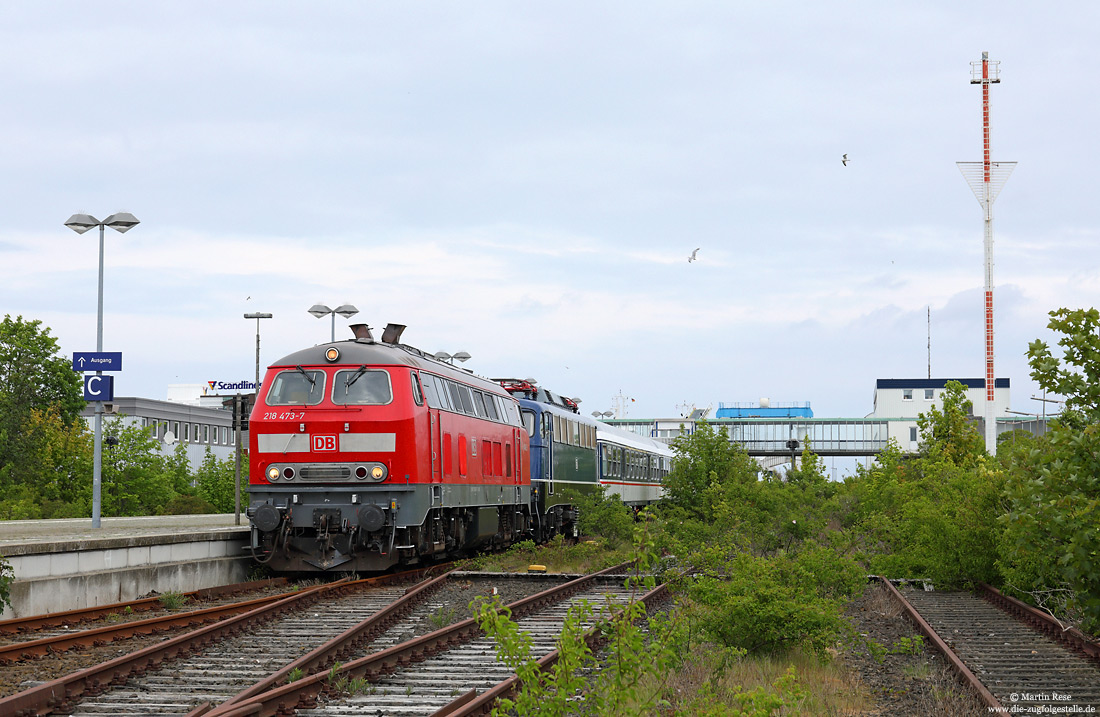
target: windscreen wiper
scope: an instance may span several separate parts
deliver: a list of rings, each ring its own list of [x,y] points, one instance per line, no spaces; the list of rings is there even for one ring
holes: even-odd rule
[[[315,387],[316,379],[309,374],[301,365],[296,365],[296,370],[302,374],[310,382],[311,386],[310,394],[314,388]]]
[[[359,379],[367,370],[367,365],[365,364],[360,366],[354,374],[348,378],[346,382],[345,387],[347,389]]]

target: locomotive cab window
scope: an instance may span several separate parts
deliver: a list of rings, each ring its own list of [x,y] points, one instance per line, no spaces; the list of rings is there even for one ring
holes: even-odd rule
[[[358,369],[337,371],[334,378],[332,401],[337,404],[353,405],[383,405],[392,402],[392,391],[389,374],[383,370],[370,370],[363,366]]]
[[[320,402],[324,394],[325,373],[319,370],[290,369],[282,371],[275,377],[265,399],[268,406],[293,405],[315,405]]]

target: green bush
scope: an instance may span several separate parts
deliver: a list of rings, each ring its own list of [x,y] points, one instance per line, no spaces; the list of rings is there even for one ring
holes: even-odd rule
[[[854,561],[829,548],[812,544],[797,553],[762,557],[740,551],[728,557],[722,572],[713,572],[698,578],[686,588],[694,603],[693,616],[706,635],[720,645],[752,652],[781,653],[799,647],[807,648],[820,656],[844,634],[847,624],[842,615],[843,604],[865,584],[864,572]]]
[[[10,563],[0,554],[0,612],[6,607],[11,607],[10,594],[11,585],[14,580],[14,572]]]

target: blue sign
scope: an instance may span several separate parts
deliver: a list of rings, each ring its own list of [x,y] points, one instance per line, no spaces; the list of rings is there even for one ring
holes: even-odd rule
[[[113,376],[95,375],[84,375],[84,399],[91,402],[102,401],[113,401]]]
[[[122,352],[74,352],[72,364],[74,370],[78,372],[101,371],[122,371]]]

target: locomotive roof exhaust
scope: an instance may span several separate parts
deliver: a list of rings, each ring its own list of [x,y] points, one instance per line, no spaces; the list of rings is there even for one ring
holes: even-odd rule
[[[406,327],[405,325],[392,323],[388,323],[385,328],[381,339],[383,343],[392,344],[398,344],[401,336]]]
[[[373,342],[373,337],[371,333],[371,329],[367,324],[363,323],[361,324],[354,324],[349,327],[352,331],[355,338],[358,339],[365,339]]]

